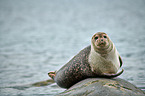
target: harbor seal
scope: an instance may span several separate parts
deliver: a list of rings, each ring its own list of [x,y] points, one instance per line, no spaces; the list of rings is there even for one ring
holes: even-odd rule
[[[112,41],[111,41],[109,37],[106,33],[102,32],[97,32],[99,33],[94,34],[91,40],[91,45],[90,45],[82,50],[75,56],[66,64],[59,70],[55,72],[49,72],[48,74],[57,84],[58,85],[63,88],[68,88],[80,81],[87,78],[97,77],[101,77],[110,78],[118,76],[123,73],[124,70],[122,69],[123,70],[118,73],[117,72],[122,65],[122,60]]]

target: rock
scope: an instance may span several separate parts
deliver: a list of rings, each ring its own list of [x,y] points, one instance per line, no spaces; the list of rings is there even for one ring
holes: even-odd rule
[[[101,78],[90,78],[83,80],[79,82],[63,92],[56,96],[145,96],[145,93],[143,91],[132,84],[122,79],[118,78],[111,79]]]
[[[33,86],[38,87],[50,85],[50,84],[55,83],[54,80],[50,79],[47,80],[38,82],[31,84]]]

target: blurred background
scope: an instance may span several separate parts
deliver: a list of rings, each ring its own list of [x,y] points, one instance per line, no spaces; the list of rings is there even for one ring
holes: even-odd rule
[[[54,84],[48,86],[38,87],[33,87],[21,89],[8,86],[19,86],[45,80],[50,79],[47,74],[49,71],[53,71],[57,70],[70,60],[73,56],[77,54],[80,50],[89,45],[92,35],[99,31],[106,32],[114,43],[121,56],[123,60],[123,67],[125,70],[123,74],[119,77],[128,81],[134,84],[138,87],[145,91],[145,38],[145,0],[0,0],[0,96],[11,96],[15,95],[28,96],[38,96],[45,95],[49,96],[55,95],[65,90],[61,88]]]

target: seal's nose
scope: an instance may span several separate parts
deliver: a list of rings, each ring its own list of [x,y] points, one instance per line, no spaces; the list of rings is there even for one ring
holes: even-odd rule
[[[103,39],[100,40],[103,41]]]

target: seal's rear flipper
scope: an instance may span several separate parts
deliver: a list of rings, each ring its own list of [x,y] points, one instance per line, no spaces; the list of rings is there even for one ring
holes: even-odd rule
[[[102,77],[104,77],[111,78],[116,77],[122,74],[124,70],[125,69],[121,69],[123,70],[118,73],[114,74],[110,74],[106,73],[102,74],[101,78]]]
[[[53,80],[56,75],[56,72],[50,72],[48,73],[49,77],[51,77]]]

